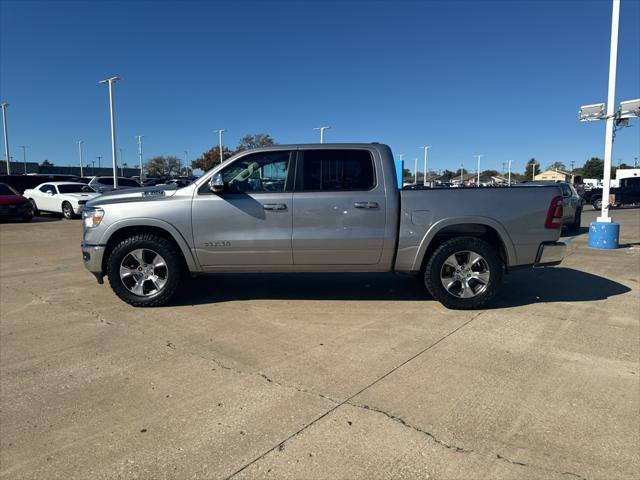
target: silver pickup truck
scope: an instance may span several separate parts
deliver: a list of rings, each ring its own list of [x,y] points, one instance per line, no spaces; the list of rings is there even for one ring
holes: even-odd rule
[[[562,221],[562,193],[557,186],[399,190],[392,153],[388,145],[374,144],[349,144],[281,145],[242,152],[224,162],[187,187],[172,190],[155,187],[105,193],[87,204],[83,213],[83,261],[101,284],[106,275],[115,294],[133,306],[161,306],[172,299],[187,276],[215,272],[370,272],[393,271],[418,274],[430,294],[448,308],[471,309],[484,305],[496,295],[504,273],[514,268],[558,264],[562,260],[566,245],[558,242]]]

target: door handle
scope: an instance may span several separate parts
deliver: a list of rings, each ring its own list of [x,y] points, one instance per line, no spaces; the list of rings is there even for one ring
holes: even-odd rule
[[[287,205],[285,204],[263,204],[264,211],[265,210],[281,211],[287,209]]]
[[[378,203],[376,202],[362,201],[364,202],[355,202],[354,205],[355,208],[366,209],[375,209],[379,207]]]

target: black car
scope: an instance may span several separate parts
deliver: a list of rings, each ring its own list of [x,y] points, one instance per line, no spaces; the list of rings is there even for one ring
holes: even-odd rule
[[[611,188],[609,194],[614,196],[613,206],[631,205],[635,204],[636,205],[640,204],[640,177],[632,177],[619,180],[619,187]],[[595,210],[601,209],[602,205],[603,188],[593,188],[595,189],[585,190],[583,198],[584,203],[591,204]]]

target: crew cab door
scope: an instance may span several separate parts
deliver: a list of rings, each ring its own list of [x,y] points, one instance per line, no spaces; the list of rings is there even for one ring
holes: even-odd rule
[[[377,265],[382,255],[386,222],[386,200],[383,182],[376,179],[374,159],[370,151],[363,149],[319,148],[299,151],[293,200],[293,260],[295,265]]]
[[[213,270],[217,267],[277,265],[289,265],[293,263],[291,246],[292,224],[292,191],[293,177],[292,170],[294,151],[267,151],[248,154],[238,159],[221,171],[225,187],[224,192],[215,194],[210,191],[207,183],[201,186],[194,195],[192,207],[192,219],[194,246],[200,264],[206,269]]]

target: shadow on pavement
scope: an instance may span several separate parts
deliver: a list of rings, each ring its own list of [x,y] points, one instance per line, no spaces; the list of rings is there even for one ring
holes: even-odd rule
[[[0,223],[5,224],[22,224],[26,225],[34,223],[44,223],[63,220],[62,215],[58,216],[54,214],[50,214],[43,216],[34,216],[31,221],[26,222],[19,218],[4,219],[0,220]]]
[[[287,300],[392,301],[415,301],[432,300],[419,277],[388,273],[255,273],[237,274],[210,274],[191,280],[183,293],[173,305],[189,305],[246,300]],[[598,300],[625,293],[631,290],[619,283],[591,274],[567,268],[556,267],[516,271],[506,276],[500,293],[489,308],[505,308],[544,302],[576,302]]]

